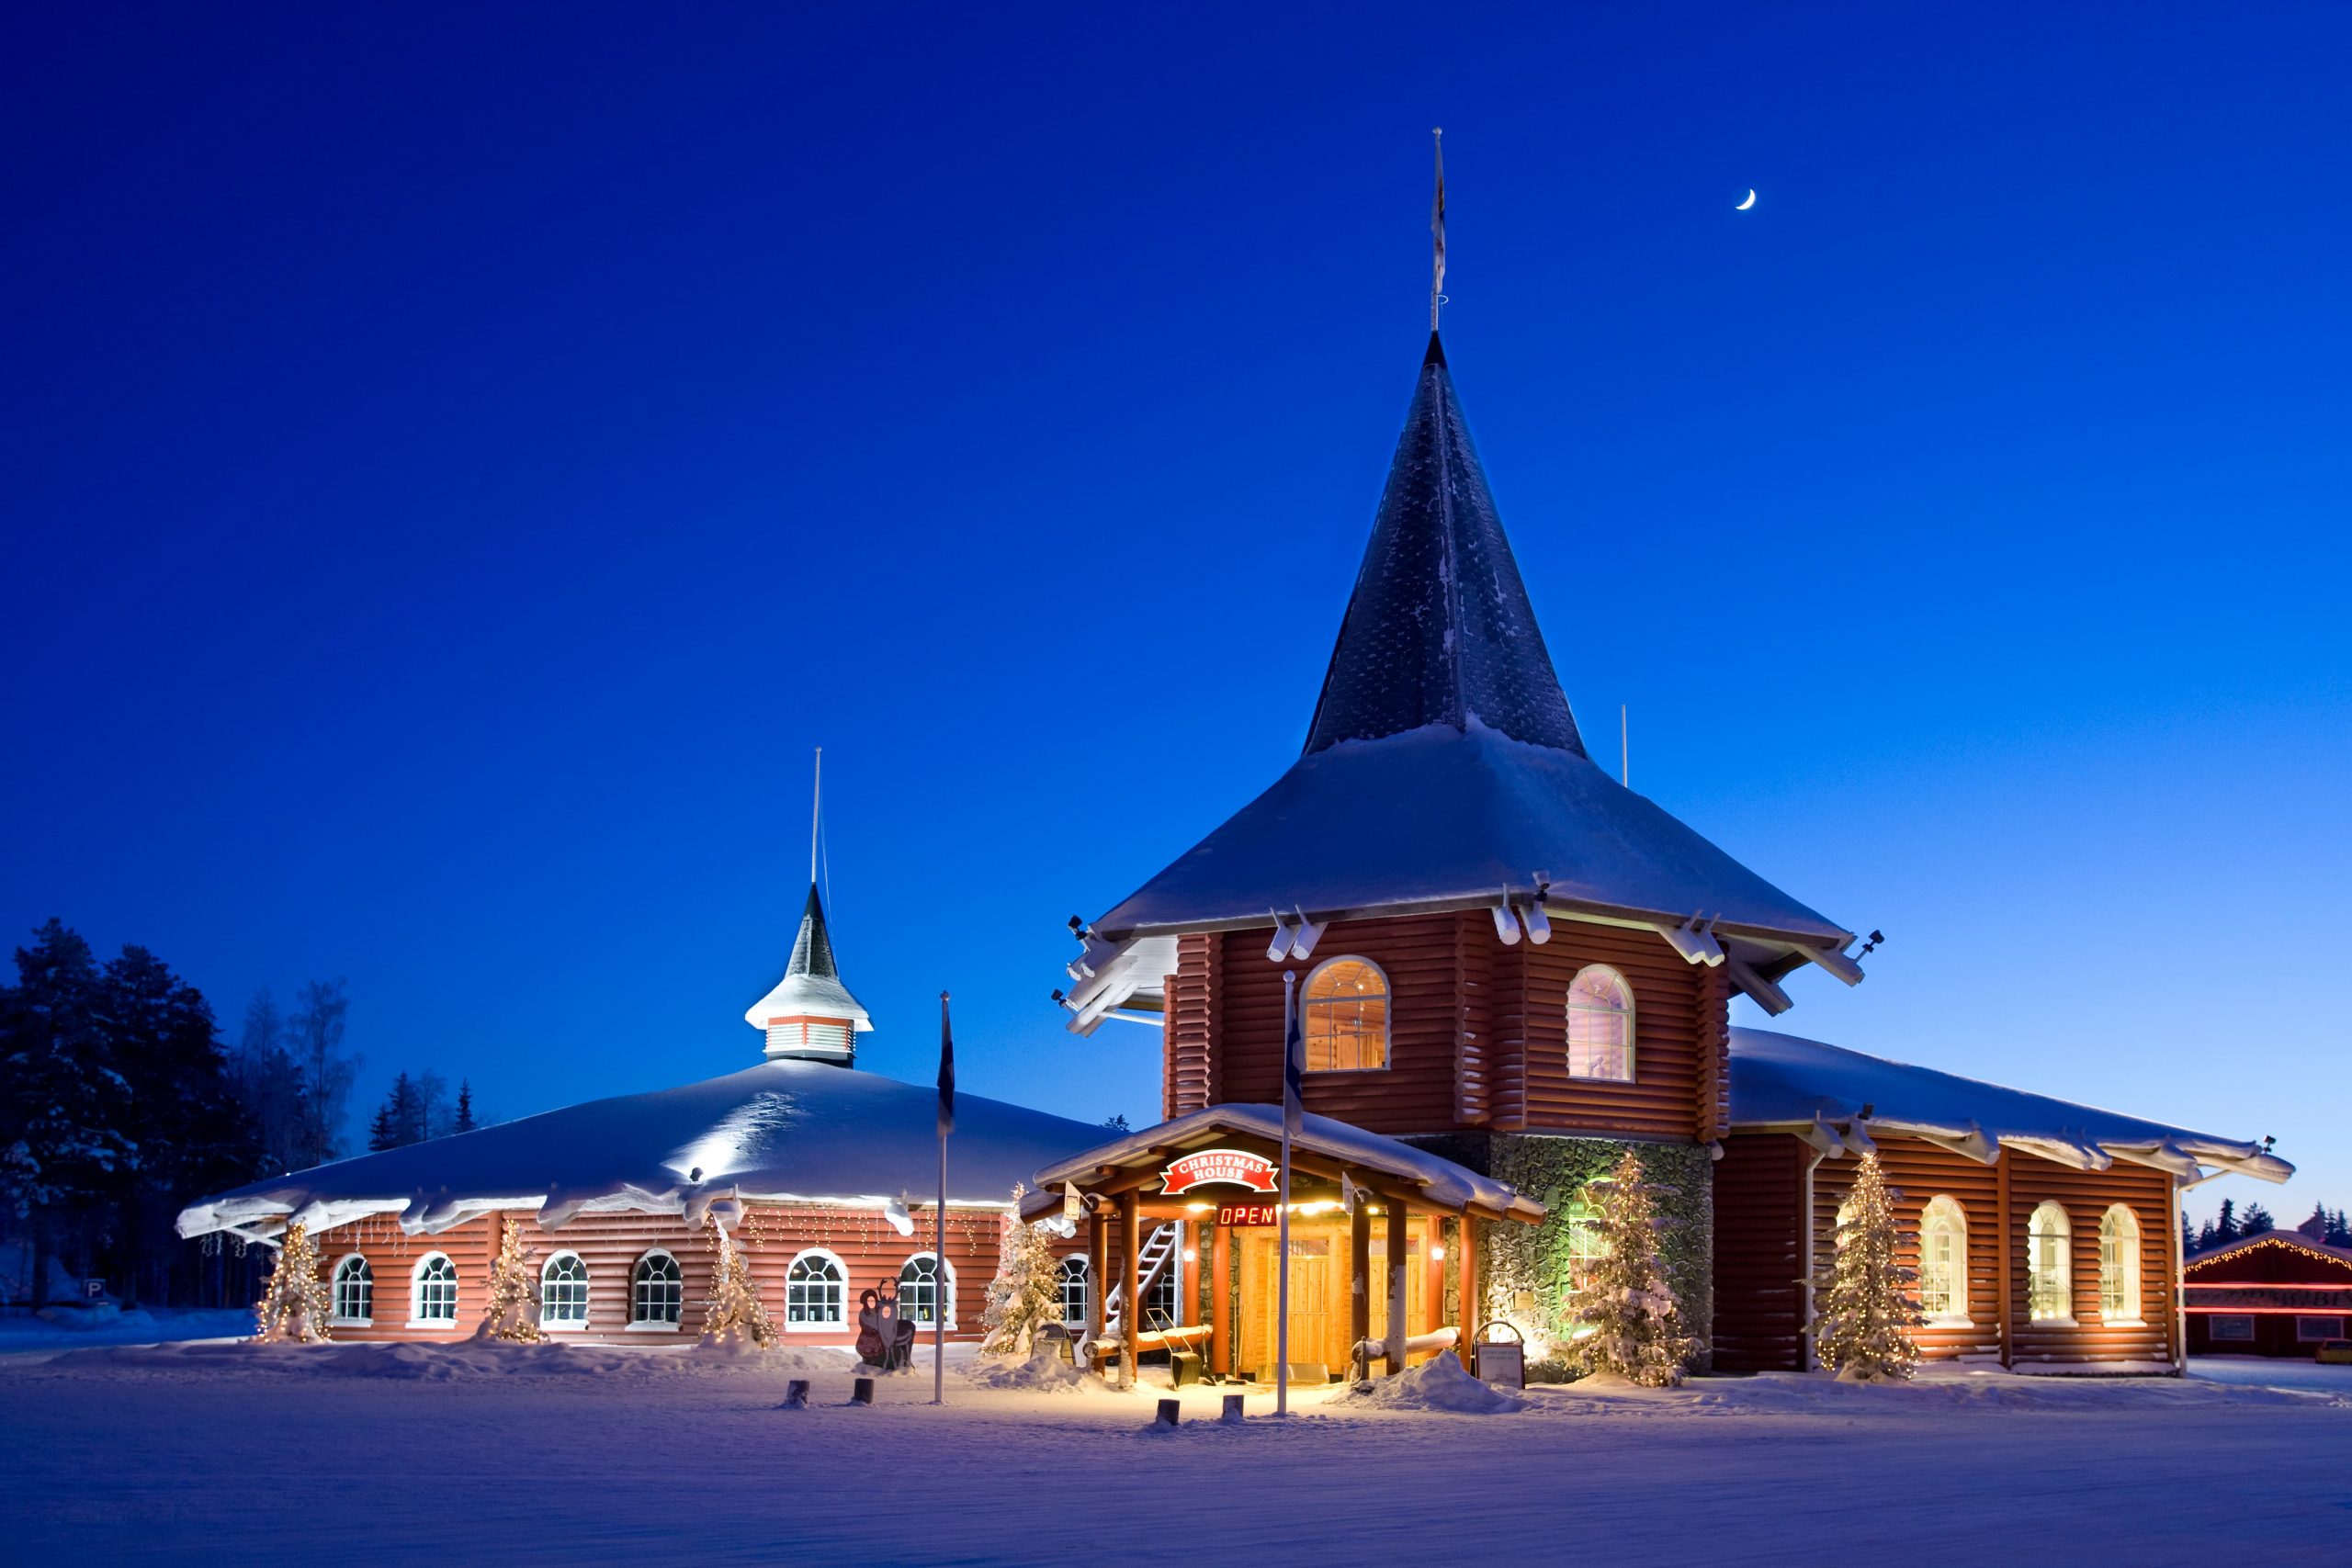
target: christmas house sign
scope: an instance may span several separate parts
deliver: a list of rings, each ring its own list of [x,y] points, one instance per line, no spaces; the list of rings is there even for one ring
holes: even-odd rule
[[[1225,1185],[1242,1187],[1256,1192],[1272,1193],[1277,1188],[1277,1169],[1274,1163],[1259,1155],[1233,1149],[1209,1149],[1186,1155],[1170,1163],[1163,1170],[1164,1195],[1176,1196],[1201,1187]]]

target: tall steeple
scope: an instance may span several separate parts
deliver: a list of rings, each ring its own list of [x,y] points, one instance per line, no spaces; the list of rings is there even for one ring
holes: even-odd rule
[[[854,1057],[854,1033],[872,1030],[871,1018],[841,981],[818,887],[812,881],[785,975],[775,987],[745,1012],[745,1021],[766,1034],[765,1056],[825,1060],[848,1065]]]
[[[1432,331],[1417,387],[1303,750],[1307,756],[1344,740],[1375,739],[1438,723],[1466,731],[1472,719],[1520,741],[1587,754],[1545,646],[1468,431],[1438,333]]]

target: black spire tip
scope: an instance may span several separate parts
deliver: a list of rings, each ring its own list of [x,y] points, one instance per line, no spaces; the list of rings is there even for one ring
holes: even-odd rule
[[[1443,368],[1447,365],[1439,333],[1433,329],[1430,334],[1423,363],[1424,368],[1433,365]]]

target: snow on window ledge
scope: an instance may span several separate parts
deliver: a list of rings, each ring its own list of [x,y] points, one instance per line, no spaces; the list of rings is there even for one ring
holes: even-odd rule
[[[788,1333],[811,1334],[839,1334],[846,1331],[846,1324],[840,1322],[827,1323],[787,1323],[782,1326]]]
[[[2135,1315],[2128,1317],[2113,1316],[2102,1316],[2101,1325],[2109,1328],[2144,1328],[2149,1325],[2143,1318]]]
[[[352,1327],[364,1328],[372,1326],[372,1317],[353,1317],[337,1315],[330,1317],[329,1322],[331,1327]]]
[[[1964,1314],[1930,1314],[1924,1319],[1922,1326],[1930,1329],[1972,1329],[1976,1326],[1971,1317]]]
[[[2038,1316],[2030,1318],[2029,1326],[2038,1328],[2075,1329],[2082,1326],[2079,1321],[2072,1315],[2046,1317]]]
[[[543,1332],[553,1333],[584,1333],[589,1325],[584,1320],[551,1320],[542,1319],[539,1325]]]
[[[682,1323],[654,1320],[638,1320],[627,1324],[625,1332],[633,1333],[664,1333],[674,1334],[682,1331]]]
[[[453,1330],[458,1326],[455,1318],[433,1318],[429,1319],[413,1319],[404,1324],[406,1328],[413,1330]]]

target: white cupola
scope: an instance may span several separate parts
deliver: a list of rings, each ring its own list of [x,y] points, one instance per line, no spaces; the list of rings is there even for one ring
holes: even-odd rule
[[[854,1059],[855,1033],[872,1030],[870,1016],[841,982],[818,888],[812,882],[784,977],[746,1012],[745,1021],[764,1032],[766,1057],[821,1060],[849,1066]]]

